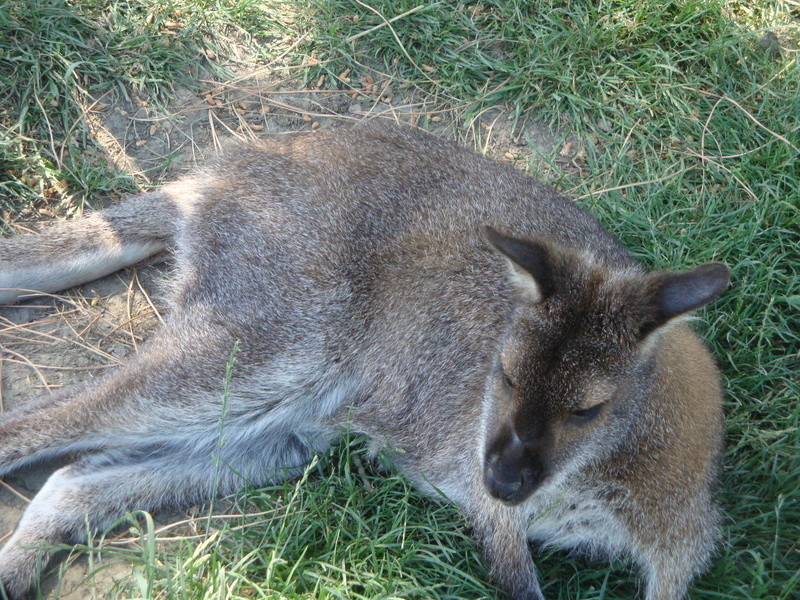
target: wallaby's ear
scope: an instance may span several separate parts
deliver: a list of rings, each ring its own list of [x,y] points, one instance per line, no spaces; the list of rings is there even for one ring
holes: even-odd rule
[[[679,273],[665,272],[652,274],[647,285],[648,316],[642,326],[641,335],[646,335],[676,317],[702,307],[719,296],[728,283],[730,274],[728,267],[719,263],[706,263],[686,272]]]
[[[553,293],[554,287],[552,250],[543,242],[523,240],[502,235],[490,227],[485,227],[485,234],[492,245],[508,259],[513,282],[532,302],[541,302]]]

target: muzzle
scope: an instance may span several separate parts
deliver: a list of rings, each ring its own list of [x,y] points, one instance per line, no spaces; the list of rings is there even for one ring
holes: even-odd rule
[[[525,443],[512,433],[501,435],[490,447],[486,454],[484,464],[484,482],[488,491],[493,497],[512,505],[519,504],[530,496],[539,486],[544,478],[543,462],[536,448],[529,444]]]

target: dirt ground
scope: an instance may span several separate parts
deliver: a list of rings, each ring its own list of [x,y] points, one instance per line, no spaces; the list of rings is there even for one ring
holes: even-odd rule
[[[403,93],[391,83],[366,74],[352,83],[362,94],[300,89],[260,71],[244,73],[223,84],[209,86],[205,92],[181,90],[167,110],[160,110],[143,101],[113,103],[102,97],[87,113],[87,122],[111,163],[121,172],[132,173],[142,187],[177,175],[216,149],[235,140],[293,131],[331,127],[343,122],[365,118],[385,118],[422,125],[438,134],[476,141],[479,150],[502,161],[513,161],[519,166],[553,154],[569,168],[579,151],[575,142],[532,121],[514,122],[508,109],[499,107],[483,112],[473,122],[473,131],[453,130],[453,113],[438,109],[433,101],[422,101],[416,92]],[[0,307],[0,410],[10,411],[32,397],[104,374],[140,348],[164,315],[160,281],[169,276],[169,260],[125,270],[54,297],[41,297],[16,305]],[[61,579],[51,574],[42,586],[47,597],[74,600],[106,596],[113,585],[128,576],[131,568],[119,563],[86,580],[97,563],[84,555],[71,557],[53,570],[63,569]],[[9,536],[26,505],[55,466],[47,465],[17,473],[0,484],[0,543]],[[184,510],[157,516],[163,522],[184,517]]]

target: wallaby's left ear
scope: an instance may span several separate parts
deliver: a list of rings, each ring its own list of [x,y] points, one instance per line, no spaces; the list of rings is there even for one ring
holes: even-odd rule
[[[648,293],[648,317],[642,327],[641,334],[645,335],[676,317],[702,307],[718,297],[727,285],[730,277],[730,271],[727,266],[719,263],[706,263],[686,272],[680,273],[664,272],[651,275],[647,285]]]
[[[550,246],[542,241],[524,240],[506,236],[487,226],[484,230],[486,237],[495,248],[508,259],[511,273],[512,280],[529,301],[538,303],[543,301],[553,293],[555,286],[553,272],[554,251]]]

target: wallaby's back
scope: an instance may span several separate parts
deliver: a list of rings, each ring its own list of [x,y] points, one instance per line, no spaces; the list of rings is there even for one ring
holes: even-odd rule
[[[229,267],[243,276],[225,281],[226,286],[242,284],[242,293],[264,277],[287,252],[310,277],[357,261],[359,269],[383,269],[382,257],[392,257],[396,263],[469,254],[481,238],[481,228],[488,223],[519,235],[540,236],[593,252],[605,260],[623,265],[632,263],[617,241],[576,205],[510,167],[485,159],[456,145],[416,129],[393,127],[372,122],[345,129],[291,135],[223,152],[193,175],[152,194],[145,194],[81,220],[56,224],[37,236],[19,236],[0,245],[0,290],[15,284],[28,290],[57,291],[120,269],[168,247],[179,252],[179,264],[193,262],[192,277],[204,277],[204,264],[214,269]],[[25,255],[29,268],[17,272],[10,268],[18,255]],[[14,300],[20,294],[0,293],[0,302]],[[214,287],[215,276],[202,280]],[[352,273],[354,277],[375,276],[368,273]]]

